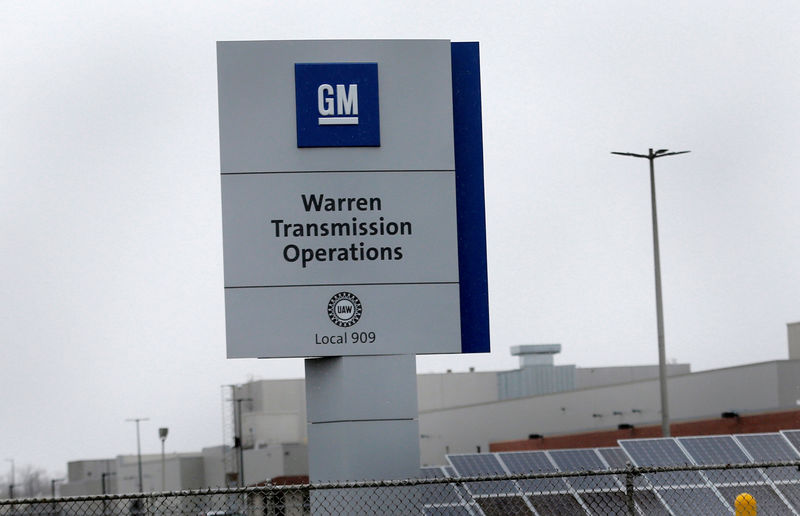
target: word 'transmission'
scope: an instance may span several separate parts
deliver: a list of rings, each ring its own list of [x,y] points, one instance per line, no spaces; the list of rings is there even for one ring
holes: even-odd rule
[[[272,237],[280,239],[293,239],[294,241],[285,245],[282,251],[283,258],[286,262],[299,264],[303,269],[316,262],[351,262],[403,260],[403,245],[372,245],[364,241],[369,237],[381,237],[384,243],[386,237],[407,237],[413,234],[412,222],[405,220],[388,220],[384,215],[361,217],[351,215],[347,219],[323,220],[308,222],[299,222],[276,218],[269,221]],[[322,194],[300,194],[303,210],[308,213],[335,214],[362,212],[368,214],[382,211],[383,201],[380,197],[329,197]],[[338,239],[330,245],[322,247],[307,246],[296,240],[310,237]]]

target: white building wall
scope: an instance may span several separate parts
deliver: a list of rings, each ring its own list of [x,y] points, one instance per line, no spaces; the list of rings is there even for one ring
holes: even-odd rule
[[[779,380],[778,388],[779,392],[779,404],[783,407],[800,407],[800,360],[792,360],[778,362]]]
[[[422,411],[493,401],[498,399],[498,387],[497,372],[477,372],[430,374],[417,375],[418,409]]]
[[[67,468],[68,472],[66,482],[59,485],[59,495],[64,496],[70,496],[103,494],[103,477],[105,473],[105,493],[116,493],[116,462],[112,459],[98,459],[96,460],[88,460],[72,461],[68,463]]]
[[[253,398],[253,402],[242,402],[242,417],[243,435],[245,447],[253,447],[261,443],[269,444],[286,443],[307,443],[307,423],[304,379],[289,379],[287,380],[265,380],[248,383],[237,389],[236,397]],[[463,373],[423,374],[417,376],[418,392],[418,405],[420,411],[498,400],[498,381],[496,372],[465,372]]]
[[[471,453],[477,450],[488,451],[489,442],[524,439],[531,434],[560,434],[616,428],[622,422],[637,425],[658,424],[660,417],[658,380],[654,379],[637,382],[454,408],[420,412],[421,454],[422,465],[444,464],[445,453]],[[671,417],[673,421],[717,417],[724,411],[733,410],[740,412],[769,410],[779,408],[777,362],[772,362],[703,372],[669,378],[668,385]]]
[[[165,487],[167,491],[206,488],[202,453],[182,453],[180,454],[167,454],[164,461]],[[133,493],[138,492],[138,464],[136,455],[117,456],[117,480],[119,493]],[[162,492],[162,466],[160,454],[142,455],[142,492]]]
[[[217,446],[211,447],[203,448],[201,452],[203,459],[203,468],[205,475],[205,482],[204,487],[226,487],[224,453],[231,448],[227,446]]]
[[[659,369],[658,365],[645,365],[641,366],[627,366],[607,367],[585,368],[576,368],[575,373],[575,389],[581,389],[638,381],[649,379],[657,378],[659,374]],[[675,376],[683,374],[689,374],[691,370],[690,364],[667,364],[667,376]]]
[[[263,448],[249,449],[243,450],[244,466],[244,481],[245,485],[252,485],[263,482],[274,477],[283,475],[283,447],[280,445],[269,445]]]
[[[253,402],[242,402],[242,413],[243,439],[245,447],[253,447],[261,443],[307,442],[305,384],[305,379],[288,379],[284,380],[268,380],[252,382],[237,388],[237,397],[252,398]]]
[[[787,323],[787,331],[789,355],[789,359],[800,359],[800,322]]]

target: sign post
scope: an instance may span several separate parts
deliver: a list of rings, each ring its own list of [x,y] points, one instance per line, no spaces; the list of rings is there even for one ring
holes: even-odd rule
[[[383,479],[417,476],[419,465],[415,354],[489,352],[479,64],[477,43],[451,43],[445,40],[269,41],[221,42],[217,44],[227,347],[228,358],[306,357],[310,476],[312,481]]]

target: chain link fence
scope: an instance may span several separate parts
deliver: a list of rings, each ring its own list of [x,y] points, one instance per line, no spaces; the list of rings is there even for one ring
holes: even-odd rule
[[[0,500],[0,515],[98,515],[290,516],[317,515],[460,515],[483,516],[514,515],[706,515],[724,514],[800,515],[800,462],[733,465],[647,468],[630,466],[624,469],[548,474],[531,474],[495,477],[427,478],[392,481],[291,485],[269,485],[251,488],[198,490],[162,493],[111,495],[40,499]]]

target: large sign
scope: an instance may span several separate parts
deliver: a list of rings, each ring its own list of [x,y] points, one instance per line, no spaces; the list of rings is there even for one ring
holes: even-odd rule
[[[220,134],[227,344],[229,357],[286,357],[473,352],[489,350],[480,111],[480,92],[477,44],[418,41],[366,41],[218,42]]]

